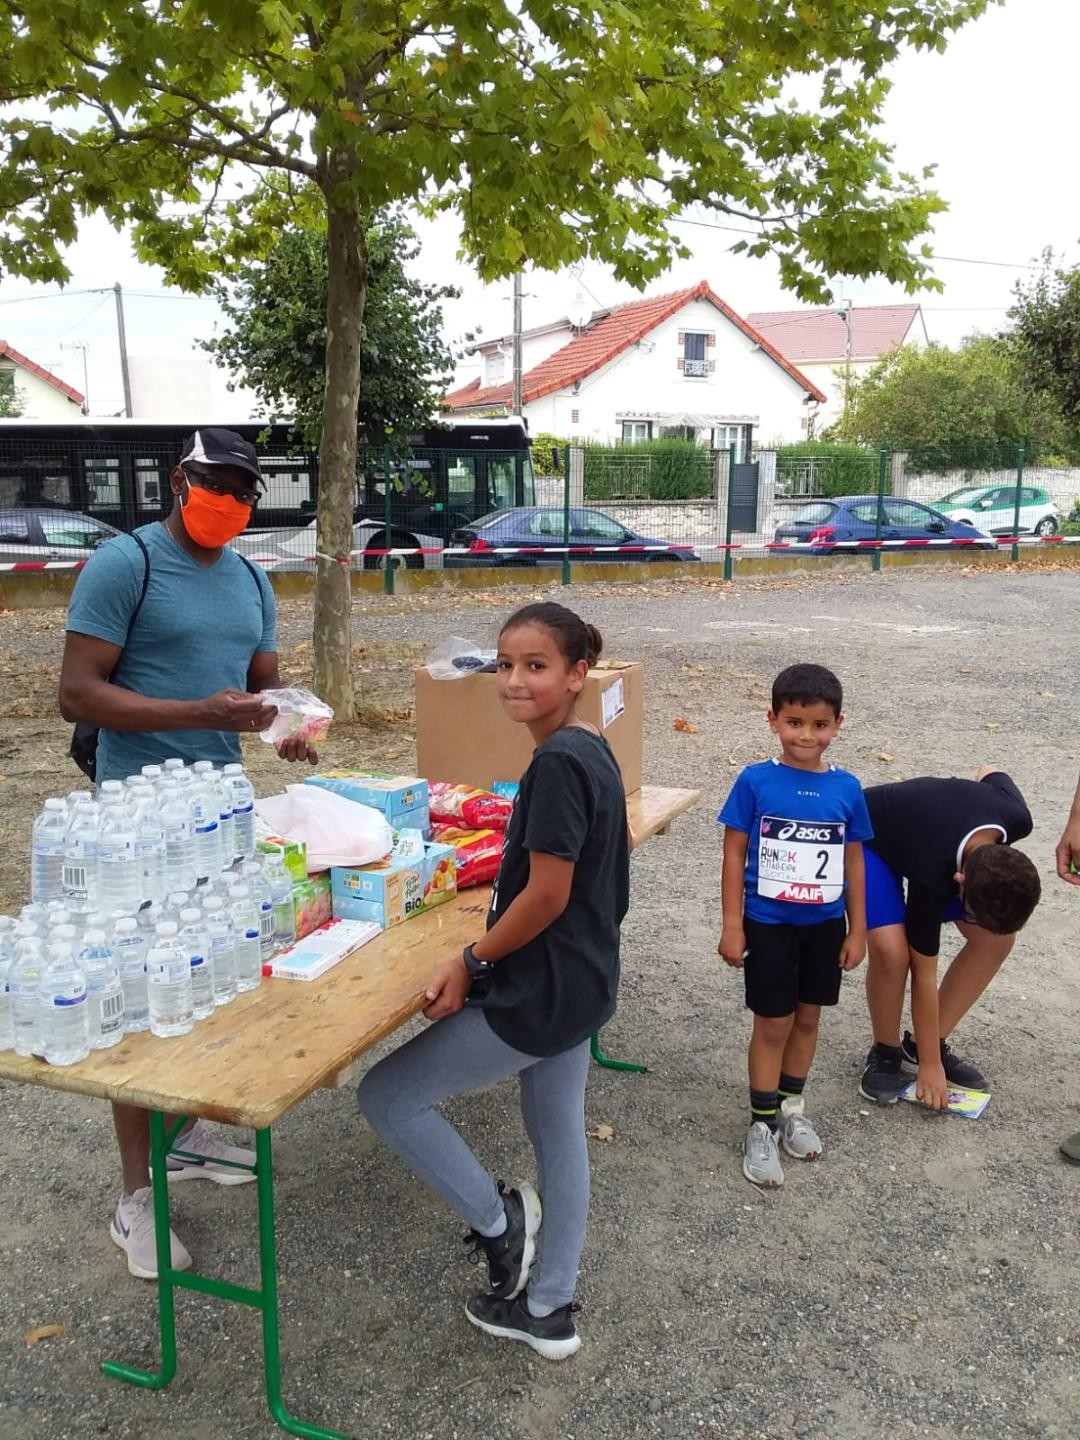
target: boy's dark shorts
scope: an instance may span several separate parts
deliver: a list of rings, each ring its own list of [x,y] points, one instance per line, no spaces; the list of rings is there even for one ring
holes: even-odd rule
[[[798,1003],[831,1006],[838,1004],[842,975],[839,959],[846,932],[846,921],[842,917],[809,925],[765,924],[746,917],[744,925],[748,952],[743,963],[747,1007],[762,1017],[782,1017],[794,1013]]]

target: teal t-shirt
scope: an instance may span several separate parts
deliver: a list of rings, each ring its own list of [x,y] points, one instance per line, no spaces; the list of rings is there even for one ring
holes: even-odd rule
[[[198,700],[224,689],[247,690],[247,673],[255,653],[276,651],[276,616],[273,592],[265,573],[257,566],[248,567],[234,551],[225,548],[213,566],[201,565],[180,546],[161,523],[153,523],[136,531],[149,552],[150,572],[147,592],[128,639],[128,628],[140,597],[146,565],[137,543],[127,535],[114,538],[95,551],[78,578],[68,611],[67,629],[124,648],[111,681],[140,695],[163,699]],[[118,732],[101,729],[97,749],[97,780],[122,779],[147,765],[175,755],[190,763],[205,758],[220,766],[241,759],[238,735],[209,729],[159,732]]]

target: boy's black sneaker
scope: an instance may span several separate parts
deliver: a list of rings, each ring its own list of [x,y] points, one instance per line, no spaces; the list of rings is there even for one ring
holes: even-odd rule
[[[523,1341],[545,1359],[556,1361],[568,1358],[580,1348],[581,1342],[572,1317],[578,1306],[568,1304],[543,1317],[536,1317],[529,1312],[524,1292],[511,1299],[481,1293],[470,1298],[465,1307],[467,1318],[481,1330],[495,1337]]]
[[[462,1237],[471,1247],[470,1258],[477,1262],[482,1251],[488,1263],[490,1289],[493,1296],[505,1299],[515,1298],[525,1288],[536,1253],[535,1239],[542,1221],[542,1211],[539,1197],[534,1187],[526,1182],[520,1182],[519,1187],[507,1188],[501,1180],[498,1185],[507,1220],[506,1230],[498,1237],[486,1237],[471,1229]]]
[[[941,1059],[946,1078],[951,1087],[986,1091],[990,1087],[987,1078],[970,1062],[956,1055],[945,1040],[940,1040]],[[901,1069],[911,1076],[918,1073],[918,1052],[916,1043],[910,1032],[905,1031],[901,1047]]]
[[[901,1049],[875,1043],[868,1053],[859,1088],[860,1094],[865,1098],[881,1105],[891,1105],[897,1103],[900,1095],[910,1082],[901,1072]]]

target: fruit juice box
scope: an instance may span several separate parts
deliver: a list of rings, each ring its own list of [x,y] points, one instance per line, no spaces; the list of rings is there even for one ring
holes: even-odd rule
[[[262,854],[280,854],[294,884],[306,881],[308,876],[306,844],[302,841],[287,839],[274,835],[267,835],[256,841],[256,852]]]
[[[456,894],[456,862],[454,846],[425,841],[419,829],[396,832],[393,852],[383,860],[361,867],[336,867],[331,870],[332,907],[334,915],[340,918],[375,921],[387,929],[447,901]]]

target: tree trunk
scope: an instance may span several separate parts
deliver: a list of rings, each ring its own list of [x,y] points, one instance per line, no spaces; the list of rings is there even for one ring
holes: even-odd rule
[[[323,188],[327,201],[327,255],[328,263],[326,368],[319,473],[316,579],[314,613],[314,676],[316,693],[332,707],[339,721],[350,721],[356,712],[351,663],[351,594],[349,553],[353,547],[353,524],[357,479],[357,415],[361,380],[360,347],[367,278],[366,240],[361,212],[355,199],[340,203],[344,177],[330,164]]]

